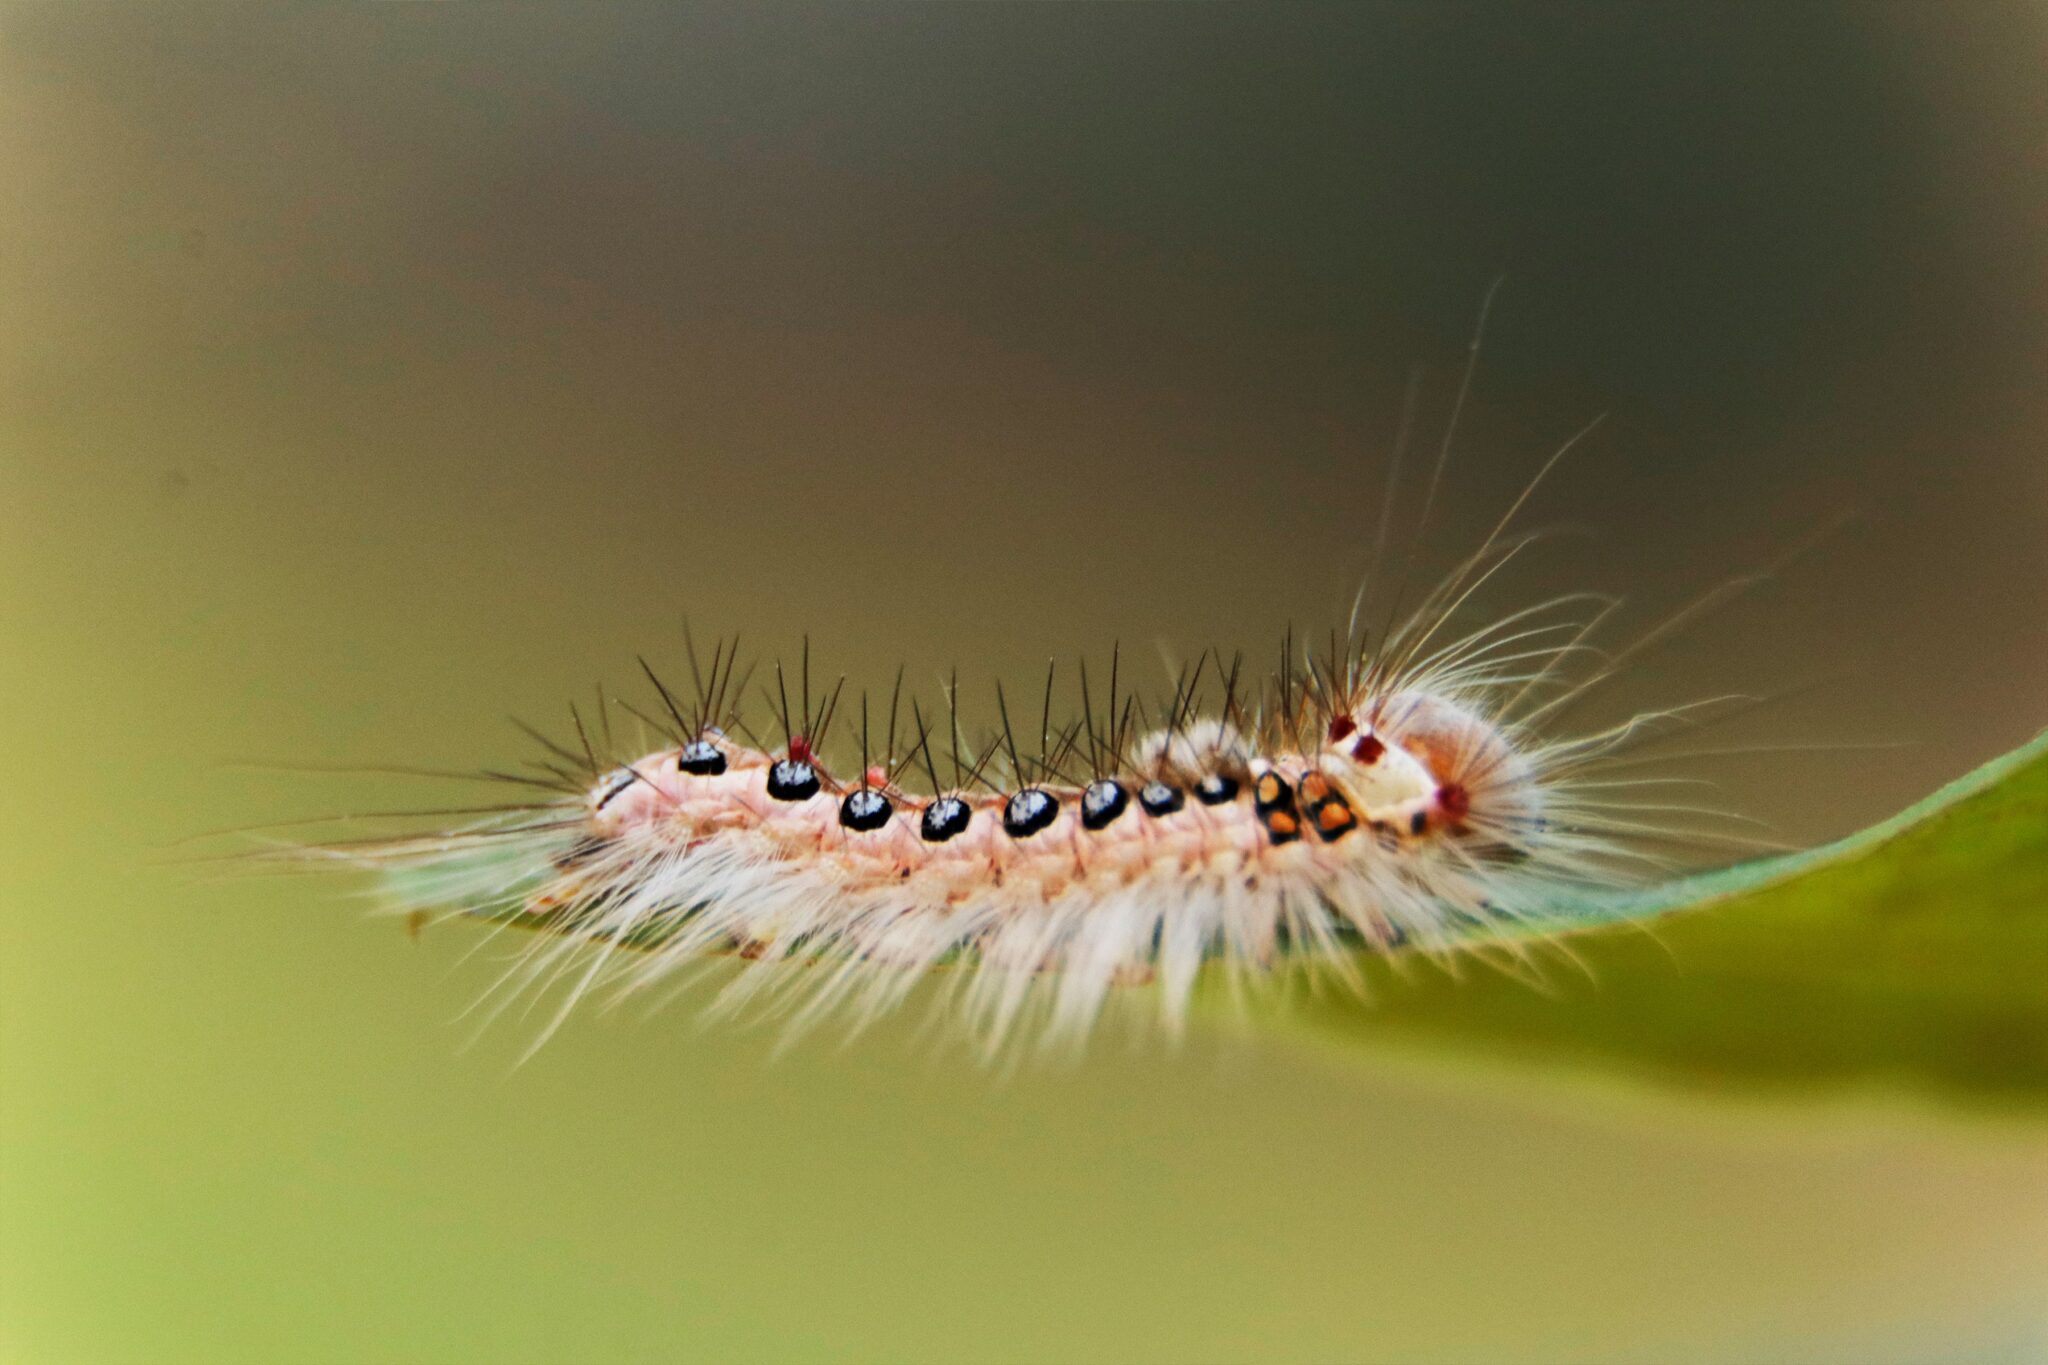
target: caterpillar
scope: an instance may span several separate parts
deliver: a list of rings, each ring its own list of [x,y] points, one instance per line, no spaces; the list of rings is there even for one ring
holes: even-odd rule
[[[1361,626],[1362,585],[1345,630],[1314,651],[1285,638],[1275,668],[1252,680],[1241,656],[1207,650],[1154,701],[1125,686],[1119,652],[1094,679],[1079,665],[1073,718],[1054,719],[1056,670],[1049,665],[1034,744],[1019,745],[1008,696],[994,689],[999,725],[968,735],[956,671],[931,711],[896,678],[885,710],[860,693],[858,721],[841,719],[844,678],[813,695],[808,640],[797,668],[741,669],[738,637],[701,652],[685,631],[690,685],[675,688],[642,659],[648,689],[641,702],[602,694],[591,717],[571,706],[572,741],[522,726],[541,751],[523,767],[468,774],[527,794],[456,826],[297,851],[385,874],[389,896],[419,919],[458,913],[533,932],[495,989],[496,1011],[562,988],[544,1038],[579,1000],[602,987],[619,1000],[690,982],[703,963],[731,962],[710,1008],[783,1017],[794,1035],[834,1013],[860,1027],[935,978],[938,1008],[990,1052],[1031,1033],[1048,1045],[1085,1037],[1113,999],[1149,999],[1169,1033],[1179,1031],[1205,968],[1240,986],[1299,969],[1357,986],[1356,954],[1486,955],[1513,968],[1561,924],[1556,907],[1669,865],[1668,844],[1728,840],[1664,820],[1722,813],[1640,797],[1680,778],[1620,774],[1634,748],[1729,698],[1710,698],[1579,733],[1559,732],[1564,715],[1644,648],[1745,580],[1725,585],[1618,651],[1599,643],[1619,599],[1576,592],[1462,627],[1474,594],[1540,536],[1509,529],[1535,488],[1585,431],[1556,450],[1480,545],[1407,612]],[[615,710],[641,737],[617,742]],[[1428,488],[1433,503],[1449,434]]]
[[[1667,779],[1600,780],[1602,771],[1685,706],[1578,735],[1544,737],[1543,724],[1613,673],[1628,650],[1602,655],[1591,642],[1616,602],[1586,593],[1549,600],[1443,639],[1454,605],[1528,540],[1495,541],[1442,583],[1404,624],[1376,640],[1334,638],[1320,654],[1283,642],[1277,668],[1248,684],[1242,657],[1207,651],[1153,704],[1125,688],[1116,652],[1099,687],[1080,664],[1076,718],[1056,722],[1049,666],[1034,748],[1018,745],[1008,696],[995,688],[1000,728],[971,744],[962,729],[957,675],[946,684],[943,719],[903,693],[900,669],[884,712],[861,696],[858,722],[839,723],[845,679],[813,698],[808,641],[794,677],[777,661],[765,697],[777,728],[764,738],[750,721],[738,639],[717,642],[706,659],[689,640],[690,688],[674,688],[643,660],[649,704],[601,695],[593,717],[572,706],[573,741],[524,727],[542,751],[523,768],[474,775],[536,793],[457,828],[315,848],[314,855],[386,872],[400,905],[419,914],[464,913],[535,932],[500,985],[500,1007],[560,981],[564,997],[548,1029],[599,984],[631,997],[717,957],[741,964],[715,997],[715,1010],[783,1013],[797,1032],[843,1006],[857,1026],[888,1009],[927,975],[946,977],[941,1003],[991,1052],[1028,1021],[1048,1043],[1085,1036],[1114,991],[1146,987],[1169,1031],[1179,1030],[1205,964],[1243,981],[1299,964],[1355,984],[1353,952],[1449,954],[1539,942],[1559,901],[1628,880],[1634,867],[1662,865],[1655,841],[1675,836],[1612,791]],[[614,708],[649,736],[638,747],[614,742]],[[859,759],[840,768],[826,757],[840,729]]]

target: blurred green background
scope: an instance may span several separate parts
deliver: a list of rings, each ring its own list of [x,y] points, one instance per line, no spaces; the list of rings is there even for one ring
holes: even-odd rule
[[[523,1068],[517,1022],[465,1053],[457,1015],[493,974],[459,925],[413,942],[334,883],[216,877],[178,841],[222,826],[465,798],[400,780],[254,771],[239,763],[480,765],[524,754],[505,713],[545,719],[646,652],[674,663],[680,616],[778,647],[808,629],[832,671],[1031,678],[1050,652],[1246,645],[1334,620],[1366,558],[1409,367],[1423,366],[1419,431],[1435,441],[1486,283],[1507,273],[1426,563],[1461,553],[1558,442],[1600,411],[1608,423],[1539,496],[1534,521],[1587,527],[1522,572],[1508,602],[1579,585],[1626,589],[1648,618],[1849,511],[1858,519],[1774,585],[1638,668],[1616,705],[1741,688],[1792,693],[1744,732],[1750,741],[1906,741],[1724,764],[1727,801],[1808,842],[1887,813],[2048,722],[2048,15],[2034,5],[1116,7],[133,7],[4,4],[0,19],[0,830],[0,1359],[13,1360],[2037,1360],[2048,1354],[2048,1134],[1881,1095],[1795,1107],[1625,1090],[1399,1055],[1367,1066],[1252,1037],[1096,1049],[1085,1065],[998,1082],[897,1028],[844,1050],[624,1015],[584,1014]]]

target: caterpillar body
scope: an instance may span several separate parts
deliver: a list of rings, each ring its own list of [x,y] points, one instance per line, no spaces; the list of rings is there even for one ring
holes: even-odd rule
[[[846,781],[833,778],[802,734],[772,753],[735,743],[715,730],[643,756],[593,787],[576,844],[554,859],[555,876],[521,907],[577,938],[659,937],[629,976],[657,979],[676,961],[722,948],[758,962],[834,958],[812,1000],[852,991],[879,1005],[939,961],[968,956],[977,970],[966,988],[968,1009],[990,1039],[1002,1038],[1042,977],[1055,1033],[1084,1030],[1113,986],[1158,979],[1170,1021],[1177,1022],[1202,961],[1220,953],[1246,965],[1270,965],[1282,952],[1319,947],[1334,958],[1346,938],[1379,947],[1447,941],[1454,925],[1502,913],[1483,868],[1541,848],[1541,787],[1499,731],[1468,710],[1426,693],[1393,693],[1318,719],[1314,740],[1301,750],[1255,744],[1226,717],[1153,732],[1079,783],[1059,782],[1060,757],[1013,760],[1007,790],[908,792],[879,764]]]
[[[690,657],[694,701],[646,669],[658,706],[601,697],[594,725],[573,709],[576,740],[561,744],[529,730],[548,752],[523,771],[479,775],[551,793],[458,829],[326,848],[322,855],[395,873],[398,898],[417,913],[454,909],[536,931],[499,985],[499,1008],[565,985],[552,1027],[594,986],[637,996],[712,958],[740,959],[713,1008],[778,1013],[799,1029],[836,1010],[865,1023],[943,965],[942,1003],[991,1051],[1027,1025],[1047,1042],[1084,1036],[1120,987],[1147,987],[1168,1029],[1178,1029],[1205,963],[1242,982],[1294,963],[1355,980],[1354,952],[1525,950],[1562,896],[1626,880],[1632,866],[1660,864],[1656,841],[1679,836],[1643,812],[1694,809],[1615,800],[1608,790],[1677,779],[1599,780],[1602,768],[1689,707],[1640,717],[1587,734],[1545,740],[1540,726],[1605,679],[1631,650],[1602,654],[1588,640],[1617,604],[1587,593],[1551,600],[1434,644],[1469,592],[1528,542],[1494,537],[1375,647],[1336,641],[1318,658],[1283,645],[1280,666],[1256,688],[1242,685],[1243,661],[1206,652],[1154,706],[1125,693],[1112,658],[1104,706],[1080,668],[1080,719],[1054,724],[1050,669],[1035,753],[1019,748],[1000,687],[1001,728],[979,744],[964,741],[953,681],[943,728],[912,698],[906,725],[899,671],[878,758],[867,696],[860,698],[859,763],[837,771],[825,756],[844,681],[812,707],[807,644],[796,707],[780,663],[767,699],[781,722],[780,743],[765,743],[745,721],[736,641]],[[614,757],[611,707],[627,712],[653,738]]]
[[[693,978],[692,965],[737,958],[711,1008],[782,1015],[796,1032],[835,1011],[861,1026],[936,974],[940,1008],[992,1052],[1030,1031],[1048,1043],[1085,1036],[1111,999],[1153,997],[1157,1019],[1178,1030],[1205,967],[1241,986],[1297,966],[1356,985],[1356,953],[1482,953],[1512,969],[1559,924],[1558,907],[1672,863],[1675,848],[1758,843],[1709,824],[1725,813],[1659,799],[1659,788],[1697,779],[1635,772],[1641,746],[1733,698],[1710,698],[1579,733],[1557,733],[1566,714],[1644,648],[1763,574],[1726,582],[1630,643],[1608,650],[1595,639],[1621,603],[1595,593],[1566,594],[1463,628],[1473,596],[1539,536],[1507,531],[1538,485],[1590,426],[1555,450],[1481,544],[1403,616],[1406,571],[1378,630],[1358,625],[1373,573],[1353,603],[1349,628],[1318,654],[1284,640],[1276,670],[1246,685],[1242,658],[1206,652],[1154,705],[1126,693],[1114,656],[1100,696],[1079,668],[1079,719],[1054,725],[1050,669],[1034,752],[1017,744],[1006,697],[996,689],[1001,731],[963,738],[957,676],[946,686],[944,727],[912,697],[905,726],[900,670],[881,727],[860,698],[859,763],[837,768],[825,758],[843,685],[812,706],[808,641],[795,695],[779,662],[765,697],[780,726],[767,742],[745,720],[752,669],[736,675],[738,640],[688,655],[693,694],[682,699],[642,660],[658,706],[601,696],[593,725],[572,708],[573,744],[527,731],[547,752],[522,770],[461,774],[547,793],[460,827],[298,851],[382,871],[397,902],[418,916],[457,912],[535,931],[498,985],[496,1012],[563,987],[543,1039],[581,998],[602,985],[621,1000]],[[1477,356],[1489,291],[1417,524],[1426,526]],[[1373,562],[1386,546],[1408,425],[1405,413]],[[638,722],[642,744],[613,743],[614,706]]]

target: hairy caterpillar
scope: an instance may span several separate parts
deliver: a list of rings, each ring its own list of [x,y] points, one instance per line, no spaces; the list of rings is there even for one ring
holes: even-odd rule
[[[1000,729],[970,742],[961,727],[957,678],[945,688],[944,718],[895,683],[884,715],[862,694],[857,725],[838,724],[859,765],[829,762],[844,680],[813,698],[807,646],[794,678],[777,662],[764,696],[777,724],[765,737],[747,719],[751,670],[739,671],[737,639],[688,656],[692,687],[680,694],[646,665],[649,704],[604,698],[567,744],[527,730],[546,752],[523,769],[474,775],[542,794],[457,829],[328,846],[311,853],[390,873],[398,900],[417,913],[453,910],[536,931],[499,985],[499,1007],[564,986],[554,1021],[599,984],[628,997],[675,980],[707,958],[739,958],[714,1008],[763,1007],[801,1028],[840,1006],[858,1023],[879,1014],[942,965],[945,1002],[991,1050],[1029,1024],[1047,1040],[1083,1036],[1119,987],[1148,986],[1168,1027],[1178,1027],[1204,964],[1243,980],[1298,962],[1351,979],[1354,951],[1524,950],[1561,900],[1660,864],[1661,812],[1717,813],[1633,799],[1629,790],[1678,779],[1611,775],[1629,748],[1706,701],[1579,734],[1551,733],[1565,711],[1700,603],[1620,651],[1602,652],[1594,638],[1619,603],[1591,593],[1550,599],[1469,628],[1452,626],[1475,593],[1536,537],[1508,528],[1574,438],[1551,457],[1483,542],[1407,615],[1376,631],[1352,623],[1318,652],[1285,641],[1271,675],[1248,682],[1242,658],[1207,652],[1152,705],[1126,690],[1118,658],[1094,681],[1079,667],[1077,719],[1055,723],[1050,668],[1034,748],[1019,746],[1008,699],[996,689]],[[642,729],[637,746],[614,742],[615,705]]]
[[[449,906],[539,931],[504,984],[507,1001],[563,977],[569,1003],[603,978],[637,993],[710,954],[746,959],[719,999],[733,1009],[769,991],[804,1023],[844,1001],[862,1018],[892,1004],[934,965],[956,965],[950,988],[979,1036],[993,1047],[1029,1009],[1054,1037],[1084,1033],[1115,986],[1155,982],[1164,1019],[1177,1026],[1205,961],[1242,973],[1304,958],[1342,973],[1353,949],[1441,951],[1521,940],[1567,891],[1611,885],[1655,857],[1640,808],[1609,797],[1599,773],[1652,725],[1649,716],[1580,736],[1541,739],[1539,726],[1613,668],[1561,681],[1612,604],[1583,596],[1547,602],[1435,644],[1445,604],[1510,555],[1516,542],[1474,557],[1375,652],[1334,645],[1298,667],[1291,643],[1261,687],[1244,685],[1242,661],[1205,653],[1155,709],[1125,693],[1114,657],[1100,697],[1080,668],[1080,719],[1054,724],[1050,669],[1035,752],[1020,749],[1000,687],[1001,737],[968,745],[950,686],[944,733],[898,682],[880,728],[861,699],[859,765],[839,773],[824,757],[843,687],[812,703],[807,656],[794,700],[780,663],[773,670],[780,743],[764,743],[741,714],[736,642],[691,659],[695,695],[683,698],[647,668],[655,705],[616,704],[660,737],[653,747],[616,757],[607,702],[595,727],[576,712],[574,747],[533,734],[547,752],[525,770],[481,776],[550,793],[458,830],[325,848],[324,855],[401,873],[400,896],[419,910]]]

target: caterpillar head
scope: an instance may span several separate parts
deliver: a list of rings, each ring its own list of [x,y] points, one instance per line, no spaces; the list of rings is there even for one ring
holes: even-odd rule
[[[1322,763],[1335,781],[1375,819],[1406,825],[1416,834],[1433,827],[1484,827],[1505,833],[1541,822],[1540,793],[1532,767],[1506,731],[1466,707],[1430,693],[1404,692],[1365,701],[1332,721]]]

